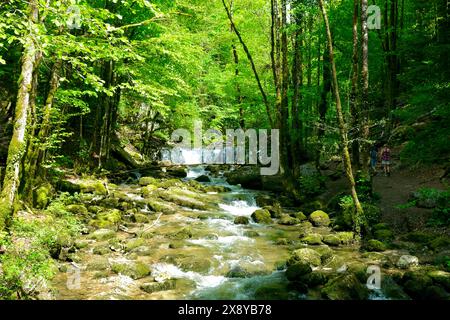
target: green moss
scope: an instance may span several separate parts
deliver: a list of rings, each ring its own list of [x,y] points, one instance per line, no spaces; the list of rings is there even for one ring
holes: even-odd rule
[[[35,190],[35,204],[36,208],[41,209],[45,209],[49,203],[51,195],[51,186],[49,185],[44,185]]]
[[[237,216],[234,220],[234,224],[241,224],[245,225],[249,223],[249,221],[248,217],[244,216]]]
[[[147,203],[149,207],[152,211],[159,212],[161,212],[165,214],[174,214],[176,211],[173,206],[169,204],[164,202],[151,199],[152,200],[148,200]]]
[[[136,238],[138,239],[133,239],[128,241],[125,246],[126,251],[130,251],[138,247],[142,246],[146,243],[144,239],[142,238]]]
[[[279,224],[284,225],[295,225],[300,223],[300,220],[291,216],[287,214],[282,214],[278,222]]]
[[[384,251],[387,249],[385,244],[375,239],[369,239],[365,247],[367,251]]]
[[[322,236],[319,234],[310,234],[300,240],[302,241],[301,242],[305,243],[309,245],[318,245],[322,244]]]
[[[158,187],[154,185],[147,185],[143,187],[141,191],[142,192],[142,196],[145,198],[151,197],[153,195],[154,191],[158,189]]]
[[[111,228],[116,227],[121,220],[122,216],[122,214],[120,210],[116,209],[111,209],[97,214],[96,218],[90,221],[89,224],[92,226],[99,228]]]
[[[317,251],[307,248],[303,248],[294,251],[288,261],[288,265],[291,265],[295,263],[300,262],[309,264],[313,266],[320,266],[321,264],[321,256]]]
[[[429,243],[430,247],[434,250],[439,249],[445,247],[449,247],[450,245],[450,240],[449,238],[445,236],[442,236],[435,239]]]
[[[156,179],[152,177],[141,177],[139,180],[139,185],[143,186],[154,185],[158,185],[159,181]]]
[[[260,209],[259,209],[255,211],[251,216],[254,221],[258,223],[268,224],[272,223],[272,221],[270,213],[268,210]]]
[[[113,230],[105,229],[100,229],[95,231],[91,234],[89,236],[90,239],[94,239],[99,241],[104,240],[110,239],[115,237],[116,235],[116,234]]]
[[[149,221],[149,217],[147,215],[139,213],[135,213],[137,214],[134,214],[133,219],[136,223],[148,223]]]
[[[184,228],[176,232],[168,234],[167,237],[171,239],[178,240],[180,240],[192,238],[192,232],[190,228]]]
[[[330,224],[330,220],[328,214],[321,210],[316,210],[311,214],[309,218],[313,225],[318,227],[319,226],[327,226]]]
[[[114,273],[121,274],[131,277],[133,279],[139,279],[143,278],[147,276],[151,273],[151,271],[150,267],[146,264],[138,261],[139,262],[129,262],[121,263],[117,262],[112,264],[111,269]]]
[[[328,234],[330,235],[325,235],[323,238],[323,242],[328,245],[335,246],[339,246],[341,244],[341,240],[338,235]]]
[[[87,193],[93,193],[97,195],[107,195],[108,192],[103,182],[102,181],[94,180],[85,180],[80,183],[80,187],[82,192]]]
[[[352,232],[339,232],[336,234],[340,239],[342,244],[346,244],[346,245],[350,244],[354,242],[354,233]]]
[[[89,213],[87,209],[84,205],[80,204],[74,204],[66,206],[66,210],[71,213],[77,215],[84,217],[82,216],[88,216]]]
[[[393,232],[390,230],[386,229],[382,229],[374,232],[374,237],[379,240],[384,241],[389,241],[393,239],[394,237]]]

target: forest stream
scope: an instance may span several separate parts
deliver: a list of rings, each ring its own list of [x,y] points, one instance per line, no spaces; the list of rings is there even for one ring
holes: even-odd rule
[[[144,217],[150,215],[151,220],[140,222],[129,222],[117,232],[101,229],[80,237],[74,245],[78,248],[74,261],[63,263],[53,283],[57,299],[307,299],[320,297],[319,293],[310,290],[307,295],[290,283],[285,276],[286,263],[293,248],[306,248],[308,244],[298,244],[299,230],[298,225],[264,224],[256,223],[250,217],[259,207],[256,201],[258,195],[265,196],[266,192],[249,190],[227,183],[221,171],[215,176],[206,171],[204,166],[190,166],[184,182],[188,182],[200,176],[209,175],[210,181],[202,185],[223,188],[225,192],[206,192],[215,209],[200,210],[185,207],[172,214],[150,214],[142,196],[142,187],[136,181],[117,185],[117,192],[123,193]],[[327,261],[312,269],[324,272],[345,272],[349,264],[369,265],[373,256],[362,257],[355,245],[342,246],[332,251],[327,245],[312,246],[321,253],[321,259]],[[309,232],[324,235],[332,233],[328,227],[314,227]],[[235,224],[236,217],[248,217],[248,224]],[[380,292],[373,291],[371,297],[375,299],[382,297]],[[76,280],[77,271],[80,277]]]

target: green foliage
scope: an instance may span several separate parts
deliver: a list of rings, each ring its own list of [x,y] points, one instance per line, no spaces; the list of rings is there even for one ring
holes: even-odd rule
[[[62,247],[71,247],[74,237],[78,235],[81,229],[81,225],[77,217],[66,210],[66,205],[77,200],[76,198],[67,194],[63,194],[50,204],[44,212],[37,215],[33,215],[26,213],[20,214],[13,221],[10,232],[11,236],[3,235],[0,239],[0,246],[5,247],[5,253],[0,256],[0,264],[3,271],[0,275],[0,299],[24,299],[35,298],[37,294],[50,289],[49,281],[55,273],[55,265],[51,257],[59,252]]]
[[[324,190],[326,177],[323,176],[319,174],[315,174],[311,175],[305,175],[300,177],[299,182],[300,189],[303,195],[307,198],[309,198],[315,196],[319,194]]]

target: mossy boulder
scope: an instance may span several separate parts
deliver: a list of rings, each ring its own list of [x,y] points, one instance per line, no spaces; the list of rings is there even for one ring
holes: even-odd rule
[[[128,261],[124,262],[116,262],[112,263],[111,268],[111,270],[115,273],[125,275],[130,277],[133,279],[140,279],[150,275],[151,271],[150,267],[146,264],[142,262],[135,262]]]
[[[167,237],[171,239],[178,240],[190,239],[193,235],[191,229],[186,227],[178,231],[168,234]]]
[[[112,238],[116,237],[116,233],[112,230],[108,229],[98,229],[89,235],[89,238],[94,239],[99,241],[104,240],[112,239]]]
[[[81,192],[86,193],[93,193],[97,195],[102,195],[104,196],[108,194],[108,191],[106,187],[106,183],[102,181],[96,180],[84,180],[79,183],[81,191]]]
[[[289,266],[288,267],[285,274],[287,279],[290,281],[297,281],[301,280],[304,276],[312,272],[312,270],[309,263],[302,262],[298,262]]]
[[[149,221],[149,217],[147,215],[139,213],[137,213],[133,215],[133,221],[137,223],[148,223]]]
[[[240,224],[245,225],[249,224],[249,220],[248,217],[244,216],[237,216],[234,220],[234,224]]]
[[[41,209],[45,209],[49,203],[50,199],[52,195],[52,188],[50,184],[46,184],[41,186],[34,191],[34,204],[36,208]]]
[[[425,289],[433,284],[433,280],[427,275],[421,272],[411,272],[411,271],[404,274],[402,279],[403,285],[405,292],[409,295],[414,299],[425,299]]]
[[[355,241],[354,234],[353,232],[339,232],[335,234],[340,238],[342,244],[347,245],[351,244]]]
[[[327,282],[323,289],[321,291],[322,295],[325,299],[334,300],[364,300],[368,298],[368,289],[364,285],[360,283],[357,277],[353,274],[344,274]]]
[[[330,223],[330,219],[328,215],[328,214],[321,210],[315,210],[309,217],[309,219],[313,225],[317,227],[324,226],[328,226]]]
[[[272,218],[280,218],[282,214],[282,209],[279,203],[275,203],[274,205],[270,206],[263,206],[265,207],[261,208],[269,211]]]
[[[99,258],[101,259],[95,259],[88,262],[86,269],[89,271],[103,271],[109,269],[109,264],[108,259],[104,258]]]
[[[306,215],[303,212],[299,211],[301,212],[296,212],[288,214],[290,215],[290,216],[295,218],[299,220],[300,221],[304,221],[308,219]]]
[[[142,246],[146,243],[145,239],[141,238],[136,238],[134,239],[128,240],[125,244],[125,249],[126,251],[130,251],[140,246]]]
[[[196,178],[195,179],[196,181],[201,182],[211,182],[211,178],[209,176],[205,175],[201,175]]]
[[[319,271],[315,271],[305,275],[301,278],[301,281],[309,287],[311,288],[319,286],[321,286],[327,283],[329,279],[329,275],[327,273]]]
[[[272,221],[271,216],[269,211],[264,209],[258,209],[251,215],[252,219],[257,223],[268,224],[272,223]]]
[[[315,233],[313,233],[301,238],[301,242],[305,243],[309,245],[318,245],[322,244],[322,239],[323,239],[322,235]]]
[[[172,290],[176,288],[176,280],[174,279],[169,279],[162,282],[153,282],[143,283],[140,287],[141,290],[145,292],[150,294],[156,292],[170,290]]]
[[[108,244],[101,244],[94,247],[92,253],[98,255],[105,255],[110,253],[111,251]]]
[[[166,190],[160,190],[156,191],[157,195],[164,200],[170,202],[174,203],[182,207],[185,207],[193,209],[204,210],[208,208],[207,204],[198,199],[198,194],[194,192],[188,190],[184,190],[176,188],[170,188]]]
[[[365,249],[368,251],[373,251],[377,252],[384,251],[387,249],[386,245],[382,242],[378,240],[374,239],[369,239],[371,240],[368,240],[365,246]]]
[[[338,246],[341,244],[341,240],[339,237],[339,236],[333,234],[330,234],[323,236],[323,240],[322,238],[323,243],[324,243],[331,246]]]
[[[419,260],[416,256],[408,255],[402,255],[397,262],[397,265],[399,268],[406,269],[420,265],[419,264]]]
[[[312,249],[306,248],[301,248],[303,249],[298,249],[294,251],[288,261],[288,265],[290,265],[296,263],[304,263],[308,264],[312,266],[320,266],[321,264],[321,255],[316,251]]]
[[[88,209],[82,204],[72,204],[67,206],[66,205],[66,210],[71,213],[82,217],[85,217],[89,215]]]
[[[159,187],[166,189],[170,188],[171,187],[183,187],[183,182],[179,179],[167,179],[169,180],[165,180],[159,183]]]
[[[165,202],[152,199],[151,199],[146,202],[148,206],[152,211],[156,212],[160,212],[164,214],[173,214],[177,211],[176,210],[172,204]]]
[[[116,228],[122,218],[122,213],[120,210],[116,209],[109,209],[111,210],[104,211],[97,214],[95,219],[93,219],[88,223],[92,226],[99,228]]]
[[[139,180],[139,185],[143,186],[154,185],[158,185],[159,181],[156,178],[152,177],[141,177]]]
[[[187,272],[191,271],[199,273],[208,273],[211,268],[212,264],[211,260],[207,258],[199,257],[200,258],[186,257],[188,258],[180,259],[177,264],[182,270]]]
[[[278,222],[279,224],[284,225],[295,225],[300,223],[300,220],[291,216],[287,214],[282,214]]]
[[[158,189],[158,187],[154,185],[147,185],[143,187],[142,186],[141,193],[144,198],[148,198],[152,196],[154,193],[154,191]]]

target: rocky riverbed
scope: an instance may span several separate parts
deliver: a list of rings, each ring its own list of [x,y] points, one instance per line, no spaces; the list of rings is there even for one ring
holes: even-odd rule
[[[448,297],[450,275],[429,266],[418,267],[419,261],[404,250],[383,251],[373,243],[372,251],[362,251],[352,232],[332,230],[333,222],[326,212],[312,208],[307,212],[281,206],[275,194],[247,190],[235,185],[228,184],[219,170],[212,173],[201,167],[191,168],[184,179],[143,177],[121,184],[73,179],[68,182],[80,188],[79,202],[70,204],[67,209],[83,218],[85,226],[77,239],[62,246],[56,254],[59,271],[52,284],[57,299],[402,299],[419,298],[425,295],[441,298]],[[371,275],[372,287],[366,285]]]

